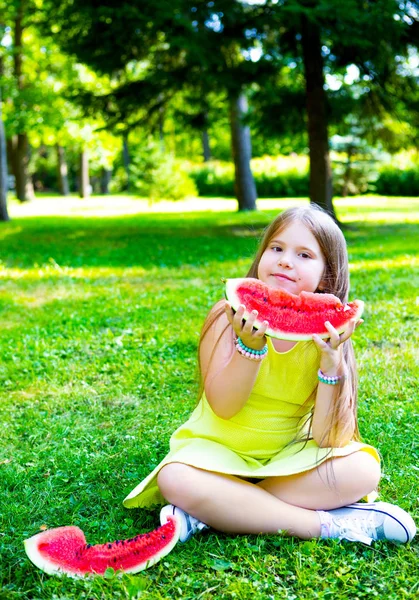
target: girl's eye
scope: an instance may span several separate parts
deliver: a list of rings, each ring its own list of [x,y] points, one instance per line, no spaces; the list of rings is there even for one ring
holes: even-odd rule
[[[312,257],[308,254],[306,253],[302,253],[299,255],[303,258],[310,258]]]
[[[271,248],[276,252],[278,252],[282,251],[282,248],[278,246],[275,246]]]

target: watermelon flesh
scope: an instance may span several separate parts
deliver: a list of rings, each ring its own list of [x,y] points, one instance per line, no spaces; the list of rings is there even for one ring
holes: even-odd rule
[[[296,341],[311,340],[313,333],[327,339],[330,335],[325,326],[325,322],[329,321],[340,334],[344,332],[352,319],[359,320],[363,312],[364,304],[360,299],[344,304],[336,296],[329,294],[302,292],[297,296],[285,290],[268,286],[258,279],[248,278],[239,278],[226,280],[226,298],[235,311],[241,304],[247,307],[243,319],[247,320],[253,310],[258,310],[258,317],[254,324],[255,329],[259,329],[265,319],[269,325],[265,335],[280,339]]]
[[[174,516],[169,516],[167,522],[152,532],[139,535],[131,539],[117,541],[110,543],[91,545],[86,543],[85,535],[81,529],[75,526],[60,527],[44,531],[35,535],[24,542],[27,555],[36,566],[48,574],[66,574],[72,577],[82,577],[88,574],[103,575],[108,568],[127,573],[135,573],[151,566],[171,551],[179,539],[180,529],[180,521]]]

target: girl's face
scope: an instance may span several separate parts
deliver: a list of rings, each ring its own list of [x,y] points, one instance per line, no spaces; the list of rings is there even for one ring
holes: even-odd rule
[[[295,221],[278,233],[274,234],[262,256],[258,268],[258,278],[269,286],[283,289],[297,295],[302,291],[314,292],[319,288],[325,268],[325,261],[318,242],[310,230],[299,221]]]

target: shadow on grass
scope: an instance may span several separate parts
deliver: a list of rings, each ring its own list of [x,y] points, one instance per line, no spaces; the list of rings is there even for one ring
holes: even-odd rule
[[[272,214],[259,212],[254,215],[233,213],[224,213],[220,215],[170,214],[99,219],[43,217],[36,219],[27,218],[4,224],[0,227],[0,238],[2,246],[2,263],[7,268],[32,268],[55,263],[61,267],[79,268],[94,267],[176,267],[186,264],[203,265],[209,262],[251,258],[256,249],[258,241]],[[345,229],[351,261],[395,259],[403,255],[418,256],[419,223],[405,223],[383,224],[359,222],[352,222],[349,228]]]

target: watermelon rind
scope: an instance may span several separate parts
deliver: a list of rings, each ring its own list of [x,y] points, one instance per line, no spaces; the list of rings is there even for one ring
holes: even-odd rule
[[[336,302],[343,308],[340,313],[341,322],[337,324],[332,323],[339,334],[342,334],[348,327],[350,320],[354,319],[359,321],[363,313],[365,303],[361,300],[354,300],[347,305],[343,305],[338,298],[329,294],[301,292],[300,299],[304,297],[310,297],[310,303],[319,303],[319,314],[326,298],[336,298]],[[257,282],[259,286],[264,286],[269,290],[273,291],[277,288],[271,288],[258,279],[252,278],[232,278],[225,281],[225,292],[226,298],[235,312],[242,303],[237,293],[239,288],[253,282]],[[265,333],[267,336],[278,339],[292,341],[303,341],[312,340],[313,334],[317,334],[320,338],[325,339],[330,338],[330,334],[326,329],[302,333],[276,328],[268,327]],[[342,321],[341,317],[345,311],[345,306],[351,306],[351,317]],[[253,306],[247,306],[242,319],[246,320],[250,317]],[[252,326],[257,330],[262,326],[264,319],[257,318]],[[287,294],[292,298],[298,301],[299,296],[287,292],[281,291]],[[324,320],[331,320],[328,317]],[[282,309],[277,308],[278,311]]]
[[[65,574],[71,577],[80,577],[81,575],[63,570],[57,563],[53,562],[43,555],[39,550],[40,545],[48,539],[47,536],[54,535],[61,538],[72,538],[81,547],[86,544],[86,540],[83,531],[79,528],[75,526],[64,526],[41,532],[23,541],[25,550],[28,557],[34,565],[44,572],[51,575],[60,575]]]
[[[98,572],[91,568],[82,569],[74,561],[75,551],[86,549],[86,541],[83,531],[75,526],[66,526],[43,531],[24,541],[25,550],[28,557],[34,565],[49,575],[65,575],[76,579],[104,574],[106,568],[113,568],[112,562],[106,565],[102,572]],[[129,567],[117,570],[117,573],[136,573],[154,565],[171,551],[179,540],[181,525],[180,520],[174,515],[170,515],[167,520],[175,524],[173,534],[166,544],[151,557],[143,561],[139,555],[137,563]],[[62,541],[62,555],[61,562],[55,557],[51,559],[41,553],[39,548],[52,540],[56,543]],[[89,546],[91,554],[97,548],[109,545],[106,544]],[[137,552],[132,552],[131,558]],[[156,532],[164,527],[163,524]],[[70,563],[73,557],[73,564]],[[114,542],[108,546],[116,544]],[[127,542],[135,540],[127,540]]]

